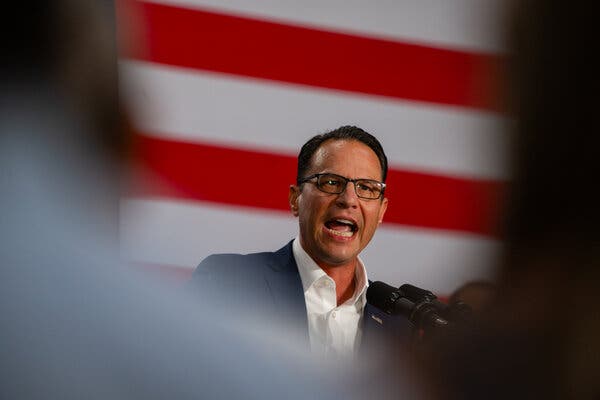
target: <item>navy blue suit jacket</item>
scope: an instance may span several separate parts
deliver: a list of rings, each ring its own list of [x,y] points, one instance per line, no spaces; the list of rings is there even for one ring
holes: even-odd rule
[[[303,288],[298,268],[293,255],[292,241],[276,252],[263,252],[244,255],[236,254],[220,254],[212,255],[203,260],[193,273],[191,281],[192,288],[223,300],[227,306],[240,306],[247,311],[290,323],[304,334],[308,344],[308,322]],[[412,329],[408,321],[402,317],[391,317],[368,303],[364,308],[362,344],[382,340],[391,337],[395,340],[408,342]]]

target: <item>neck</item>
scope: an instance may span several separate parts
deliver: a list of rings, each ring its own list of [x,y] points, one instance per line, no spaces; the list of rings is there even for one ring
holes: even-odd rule
[[[355,291],[356,285],[355,273],[357,265],[356,259],[353,263],[342,266],[335,266],[319,265],[327,275],[333,279],[336,285],[336,297],[338,306],[352,297]]]

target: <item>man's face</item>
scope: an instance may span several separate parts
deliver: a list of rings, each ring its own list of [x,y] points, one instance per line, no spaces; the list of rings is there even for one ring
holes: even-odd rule
[[[357,197],[353,183],[349,182],[344,192],[340,194],[323,193],[317,187],[314,179],[299,186],[291,186],[289,199],[293,214],[299,217],[300,238],[303,249],[321,266],[341,266],[354,263],[358,255],[370,241],[387,208],[387,199],[368,200]],[[352,179],[364,178],[381,181],[382,173],[377,155],[366,145],[356,140],[328,140],[321,145],[314,154],[306,176],[318,173],[332,173]]]

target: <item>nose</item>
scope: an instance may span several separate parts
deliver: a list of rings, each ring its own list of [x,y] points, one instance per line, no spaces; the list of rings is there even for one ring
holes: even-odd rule
[[[349,181],[346,186],[344,191],[337,196],[336,201],[337,205],[343,208],[354,208],[358,207],[359,202],[359,198],[356,194],[355,187],[354,188],[355,183]]]

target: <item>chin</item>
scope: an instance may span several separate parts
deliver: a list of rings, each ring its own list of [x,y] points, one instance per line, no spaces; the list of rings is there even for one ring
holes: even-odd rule
[[[358,257],[358,253],[354,251],[343,252],[335,251],[326,251],[327,256],[325,261],[329,264],[334,265],[343,265],[353,261]]]

